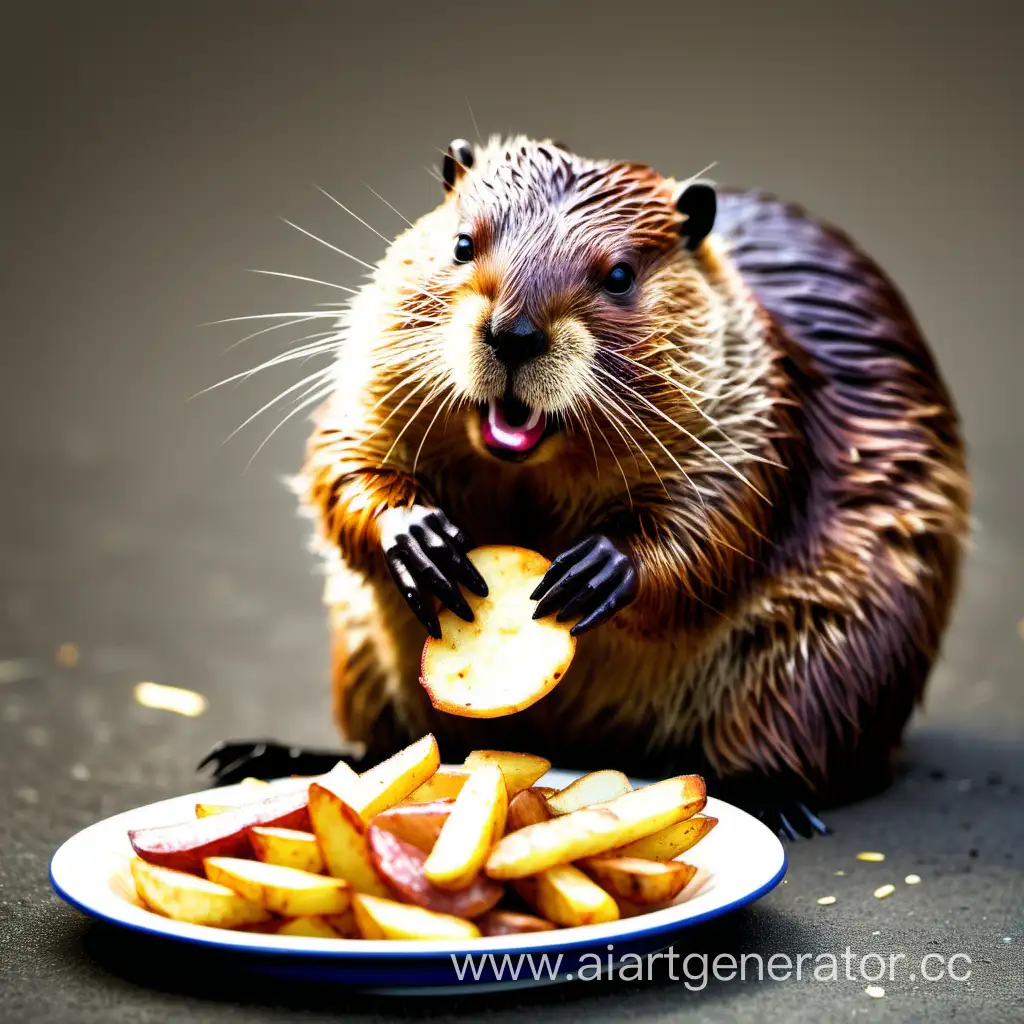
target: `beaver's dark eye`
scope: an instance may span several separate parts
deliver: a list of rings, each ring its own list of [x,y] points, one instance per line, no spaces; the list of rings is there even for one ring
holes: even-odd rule
[[[618,264],[610,270],[604,281],[603,287],[609,293],[615,295],[623,295],[631,289],[635,280],[635,274],[632,268],[626,264]]]
[[[457,239],[454,250],[454,258],[456,263],[463,264],[467,263],[473,260],[474,254],[473,240],[467,234],[460,234]]]

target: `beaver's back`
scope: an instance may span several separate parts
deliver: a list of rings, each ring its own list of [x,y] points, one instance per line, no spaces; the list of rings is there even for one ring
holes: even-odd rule
[[[801,399],[801,416],[818,478],[811,474],[803,538],[818,540],[821,532],[842,545],[843,523],[851,524],[871,510],[890,509],[895,521],[908,509],[918,516],[946,518],[954,534],[966,531],[968,487],[963,462],[963,448],[955,407],[915,318],[890,278],[846,233],[811,216],[802,208],[757,191],[722,191],[716,228],[732,261],[759,302],[780,327],[790,375],[796,380]],[[902,525],[912,534],[917,528],[909,522]]]

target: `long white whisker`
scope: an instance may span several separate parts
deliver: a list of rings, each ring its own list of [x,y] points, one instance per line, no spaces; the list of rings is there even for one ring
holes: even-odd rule
[[[701,504],[706,505],[700,491],[675,457],[653,431],[637,417],[633,416],[632,420],[639,427],[658,445],[678,470],[693,490]],[[609,390],[604,388],[605,397],[614,403],[620,411],[625,411],[614,400]],[[650,463],[650,459],[645,450],[641,448],[641,452]]]
[[[249,272],[257,274],[286,278],[309,283],[317,284],[347,292],[354,295],[360,294],[358,290],[350,287],[331,282],[295,274],[253,268],[249,268]]]
[[[263,334],[286,327],[304,323],[317,318],[313,317],[303,317],[298,319],[275,324],[265,328],[255,331],[231,344],[223,353],[226,354],[245,342]]]
[[[247,315],[227,318],[207,322],[199,325],[204,327],[246,321],[246,320],[277,319],[287,317],[300,317],[308,319],[320,318],[325,319],[337,319],[338,313],[322,309],[314,309],[303,311],[293,311]]]
[[[680,425],[656,406],[633,389],[605,371],[599,366],[595,366],[595,370],[623,387],[636,398],[651,409],[654,413],[681,432],[711,455],[743,483],[754,491],[757,495],[767,502],[768,498],[738,470],[724,459],[704,442]],[[668,449],[656,438],[654,434],[648,431],[660,446],[668,453]]]
[[[325,354],[332,352],[337,347],[322,341],[311,345],[303,346],[275,356],[256,366],[232,375],[203,389],[192,396],[193,399],[238,380],[248,378],[262,371],[321,351]],[[334,332],[328,332],[328,337],[332,337]]]
[[[444,387],[444,381],[440,384],[434,386],[423,399],[413,414],[401,429],[389,448],[382,461],[381,465],[386,465],[392,453],[399,443],[403,436],[425,407]]]
[[[708,423],[717,430],[727,442],[739,452],[750,459],[771,464],[777,464],[771,460],[745,449],[730,437],[721,424],[702,409],[700,405],[694,401],[686,391],[701,394],[694,389],[690,389],[670,376],[652,367],[647,366],[619,353],[615,354],[642,370],[655,375],[678,388],[692,408]]]
[[[431,382],[431,377],[425,377],[420,383],[406,394],[377,426],[368,434],[363,436],[362,440],[364,443],[374,437],[401,409],[409,400]],[[411,383],[410,378],[405,378],[398,387]],[[374,407],[377,408],[384,401],[383,399]]]
[[[285,223],[337,253],[351,259],[372,272],[376,272],[377,268],[314,234],[285,218],[281,218]],[[430,292],[418,286],[412,286],[415,291],[433,300],[443,306],[443,300]]]
[[[643,456],[663,488],[668,495],[668,489],[659,471],[643,447],[618,416],[614,416],[607,408],[604,413],[614,427],[617,423],[616,427],[639,470],[639,464],[630,444]],[[629,416],[629,411],[617,403],[609,393],[598,384],[598,388],[602,390],[607,401],[611,403],[619,412],[631,422],[637,422],[635,417]]]
[[[281,420],[268,434],[257,448],[247,463],[243,473],[250,467],[261,451],[279,430],[291,419],[306,408],[328,397],[333,392],[333,385],[329,385],[325,388],[320,388],[318,384],[314,384],[300,397],[300,401]]]
[[[627,498],[631,509],[633,508],[633,503],[628,480],[620,462],[612,446],[599,423],[595,420],[594,425],[600,434],[617,466],[622,477],[627,494]],[[606,411],[600,410],[605,417],[608,418]]]
[[[413,222],[409,219],[387,200],[369,185],[364,186],[404,221],[408,226],[412,227],[414,226]]]
[[[436,411],[425,431],[415,454],[411,471],[413,476],[415,476],[419,458],[421,454],[428,436],[441,413],[450,402],[456,393],[453,390],[443,402],[439,403]]]
[[[328,242],[316,235],[285,218],[280,218],[288,225],[333,251],[350,259],[372,272],[376,270],[374,266]]]
[[[383,234],[359,216],[317,184],[316,188],[325,196],[343,210],[389,245],[392,243],[392,240]]]
[[[290,394],[304,387],[309,386],[311,382],[317,382],[331,372],[331,367],[325,367],[306,377],[292,385],[265,404],[231,432],[222,444],[226,444],[250,423]]]
[[[471,105],[468,96],[466,96],[466,103],[478,142],[483,145],[483,139]]]
[[[600,480],[600,464],[597,455],[592,434],[586,421],[586,417],[581,414],[577,400],[574,397],[569,404],[569,411],[583,428],[585,432],[591,448],[598,480]]]

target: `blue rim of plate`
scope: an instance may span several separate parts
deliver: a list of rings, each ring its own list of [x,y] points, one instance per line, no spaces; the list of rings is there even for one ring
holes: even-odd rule
[[[56,852],[50,862],[49,879],[54,892],[68,904],[91,918],[104,921],[122,928],[163,939],[199,946],[210,946],[230,952],[271,956],[295,956],[334,959],[380,959],[381,954],[376,951],[358,949],[347,945],[341,949],[312,948],[308,949],[288,949],[257,945],[252,946],[223,942],[218,934],[201,937],[177,934],[169,935],[161,930],[125,920],[88,906],[72,896],[55,880],[52,867]],[[774,876],[758,888],[730,903],[717,906],[682,919],[674,919],[644,928],[631,928],[622,938],[630,941],[647,938],[668,932],[677,932],[731,912],[755,902],[772,890],[781,882],[788,869],[788,856],[784,849],[782,864]],[[572,938],[560,937],[544,947],[543,952],[593,945],[593,938]],[[390,954],[396,958],[433,959],[449,955],[440,949],[396,950]]]

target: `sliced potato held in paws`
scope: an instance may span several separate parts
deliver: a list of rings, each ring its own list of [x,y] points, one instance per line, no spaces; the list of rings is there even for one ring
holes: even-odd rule
[[[524,710],[549,693],[562,680],[574,656],[576,641],[569,632],[573,622],[557,623],[553,615],[535,621],[532,617],[538,603],[530,598],[551,563],[538,553],[517,547],[489,546],[470,551],[469,558],[487,582],[490,594],[484,598],[469,594],[465,595],[474,613],[474,622],[465,622],[446,608],[439,611],[442,639],[427,638],[421,662],[421,681],[436,709],[462,717],[481,718],[500,717]]]

